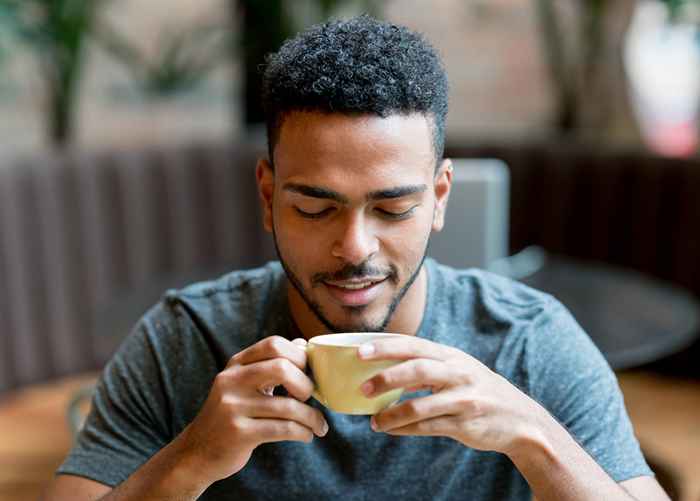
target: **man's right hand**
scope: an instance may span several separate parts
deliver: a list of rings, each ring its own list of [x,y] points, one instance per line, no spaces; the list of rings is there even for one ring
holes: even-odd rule
[[[321,412],[304,403],[311,396],[313,384],[303,371],[307,362],[303,338],[291,342],[279,336],[272,336],[264,339],[233,356],[224,370],[217,375],[204,405],[194,420],[171,442],[156,454],[124,482],[115,488],[81,477],[72,475],[58,475],[44,493],[43,501],[83,501],[99,499],[103,501],[139,500],[144,501],[170,499],[195,500],[214,482],[234,474],[245,466],[255,448],[262,443],[288,440],[310,442],[314,435],[323,436],[327,432],[328,426]],[[273,396],[272,389],[278,385],[285,386],[290,396]]]
[[[177,449],[184,454],[186,462],[194,473],[210,483],[233,475],[246,465],[254,449],[260,444],[281,441],[311,442],[314,434],[321,437],[327,433],[328,425],[320,411],[304,403],[310,398],[314,384],[304,372],[307,361],[304,349],[305,340],[298,339],[291,342],[279,336],[273,336],[264,339],[233,356],[224,370],[217,375],[205,403],[197,416],[177,438]],[[284,386],[290,396],[272,396],[272,389],[279,385]]]

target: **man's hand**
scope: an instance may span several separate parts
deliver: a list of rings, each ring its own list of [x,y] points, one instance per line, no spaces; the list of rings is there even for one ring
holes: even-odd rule
[[[311,442],[313,435],[325,436],[328,426],[321,412],[303,402],[310,398],[313,388],[313,383],[304,372],[307,361],[305,351],[298,346],[306,343],[302,339],[291,342],[277,335],[264,339],[233,356],[225,369],[217,375],[205,403],[197,416],[177,439],[179,448],[187,457],[187,464],[191,465],[191,470],[211,483],[234,474],[246,465],[254,449],[260,444],[288,440],[292,441]],[[283,385],[291,396],[272,396],[272,389],[278,385]]]
[[[471,448],[501,452],[507,455],[527,480],[538,499],[559,501],[591,499],[668,501],[668,497],[653,477],[638,477],[618,484],[586,453],[560,424],[540,405],[505,379],[469,355],[457,349],[407,335],[404,339],[387,339],[374,341],[358,348],[358,356],[363,359],[392,359],[405,361],[387,369],[366,381],[362,388],[368,396],[403,387],[408,391],[431,389],[433,394],[404,401],[379,413],[372,418],[372,429],[394,435],[425,435],[450,437]]]
[[[431,389],[432,395],[407,400],[375,415],[372,420],[373,429],[395,435],[425,435],[450,437],[471,448],[510,453],[520,441],[538,433],[542,420],[549,418],[547,411],[504,378],[491,370],[473,357],[457,349],[408,335],[403,339],[389,339],[375,341],[360,348],[357,355],[364,359],[398,359],[404,362],[383,371],[365,382],[362,388],[368,396],[403,387],[408,391]]]

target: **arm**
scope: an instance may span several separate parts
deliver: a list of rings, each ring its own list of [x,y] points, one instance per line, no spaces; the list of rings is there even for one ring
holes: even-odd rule
[[[372,426],[375,430],[395,435],[418,435],[450,437],[472,448],[499,452],[507,455],[529,483],[537,500],[577,501],[605,499],[615,501],[668,501],[667,497],[653,477],[640,477],[618,485],[547,410],[504,378],[464,352],[423,339],[406,336],[406,339],[377,341],[359,350],[359,357],[366,359],[399,359],[405,362],[385,370],[367,381],[362,389],[369,396],[397,388],[432,390],[432,395],[405,401],[374,416]]]
[[[59,476],[49,488],[44,497],[44,501],[83,501],[100,499],[106,501],[130,500],[147,501],[183,501],[196,499],[214,482],[235,474],[246,465],[254,449],[261,444],[287,440],[309,442],[316,436],[324,436],[328,427],[320,411],[303,403],[311,395],[313,384],[303,371],[306,364],[306,352],[284,338],[274,336],[263,340],[235,355],[224,370],[217,375],[206,401],[196,418],[171,442],[160,450],[115,489],[93,481],[70,475]],[[290,397],[273,396],[268,389],[281,384],[289,391]]]
[[[114,489],[98,482],[81,477],[70,475],[60,475],[56,477],[43,496],[41,501],[60,501],[66,500],[82,501],[137,500],[183,501],[196,500],[209,485],[202,474],[193,469],[193,464],[188,463],[185,442],[182,435],[161,450],[123,483]]]
[[[534,434],[523,434],[517,441],[517,445],[508,455],[514,464],[527,480],[537,500],[541,501],[554,500],[594,500],[599,499],[649,501],[669,501],[668,497],[655,479],[648,476],[640,477],[617,483],[608,475],[556,420],[542,409],[543,422]]]

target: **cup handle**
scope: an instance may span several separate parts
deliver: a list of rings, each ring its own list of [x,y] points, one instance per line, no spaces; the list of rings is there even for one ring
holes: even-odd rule
[[[325,399],[323,398],[318,390],[318,388],[312,374],[309,374],[310,378],[311,378],[313,383],[314,383],[314,387],[312,393],[312,397],[316,399],[320,403],[325,406],[327,406]],[[309,345],[307,344],[303,346],[299,346],[307,353],[307,366],[308,364],[308,357]]]

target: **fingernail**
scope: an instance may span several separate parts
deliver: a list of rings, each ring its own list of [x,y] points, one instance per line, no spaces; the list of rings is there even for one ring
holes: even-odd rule
[[[370,356],[375,353],[375,348],[373,344],[369,343],[365,343],[367,344],[362,344],[358,349],[358,353],[360,357],[366,357]]]
[[[371,429],[376,432],[379,431],[378,426],[377,424],[374,416],[371,417],[370,423]]]
[[[326,435],[329,429],[328,423],[325,421],[324,420],[322,427],[320,436],[322,437]]]
[[[366,382],[362,384],[360,388],[363,393],[367,396],[369,396],[374,390],[374,384],[370,381],[366,381]]]

